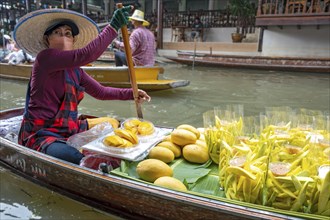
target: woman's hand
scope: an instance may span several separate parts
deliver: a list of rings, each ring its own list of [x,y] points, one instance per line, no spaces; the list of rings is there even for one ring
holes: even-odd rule
[[[135,7],[131,6],[126,6],[122,8],[120,8],[115,10],[113,15],[110,21],[110,26],[111,26],[118,32],[119,29],[123,26],[128,24],[129,12]]]
[[[151,98],[144,90],[138,89],[138,103],[140,103],[140,104],[144,102],[145,101],[150,102],[151,100]]]

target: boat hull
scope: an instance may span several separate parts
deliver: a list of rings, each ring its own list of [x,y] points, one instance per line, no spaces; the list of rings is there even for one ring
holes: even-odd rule
[[[187,86],[190,82],[187,80],[165,79],[160,79],[160,74],[163,74],[164,70],[162,67],[156,66],[154,67],[135,67],[135,71],[138,88],[149,91],[156,90],[161,90],[170,89]],[[131,88],[130,80],[129,71],[127,67],[91,66],[85,66],[81,68],[83,69],[91,76],[103,85],[124,88]],[[32,69],[32,65],[26,65],[22,64],[18,65],[12,65],[1,63],[0,66],[0,77],[5,78],[20,80],[28,80],[30,77]]]
[[[174,56],[165,56],[166,58],[176,62],[189,65],[204,66],[226,67],[245,68],[257,69],[276,70],[292,71],[307,72],[312,72],[329,73],[330,65],[330,59],[321,59],[309,58],[311,59],[303,58],[274,57],[256,56],[230,55],[210,54],[204,53],[182,52],[178,52],[176,57]]]
[[[279,219],[288,219],[288,216],[262,210],[237,205],[217,200],[170,190],[130,179],[103,173],[66,162],[21,146],[10,141],[0,137],[0,165],[10,169],[14,172],[36,183],[97,208],[103,210],[117,213],[122,216],[137,219],[186,219],[188,215],[190,219]],[[0,112],[0,120],[23,114],[23,109],[15,109]]]

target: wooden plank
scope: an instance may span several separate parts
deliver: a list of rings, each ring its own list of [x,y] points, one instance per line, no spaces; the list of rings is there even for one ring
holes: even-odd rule
[[[308,15],[304,16],[303,14],[299,15],[296,14],[284,16],[283,15],[279,16],[280,15],[264,16],[257,16],[256,19],[256,26],[269,26],[284,25],[282,26],[289,25],[329,25],[330,23],[330,14],[328,13],[329,14],[319,15],[312,15],[314,16]]]
[[[214,53],[215,50],[216,51],[240,52],[257,52],[258,50],[258,43],[234,43],[214,42],[197,42],[196,45],[196,50],[201,51],[210,51],[210,47]],[[163,44],[163,48],[165,49],[172,50],[193,50],[194,46],[194,42],[164,42]]]

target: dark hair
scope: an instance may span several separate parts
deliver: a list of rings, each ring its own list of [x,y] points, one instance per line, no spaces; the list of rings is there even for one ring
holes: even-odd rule
[[[62,20],[55,22],[55,23],[48,27],[44,33],[44,35],[48,35],[47,36],[51,34],[53,30],[57,29],[59,27],[64,26],[66,25],[70,27],[72,32],[72,35],[75,36],[79,34],[79,30],[76,24],[73,22],[69,20]]]

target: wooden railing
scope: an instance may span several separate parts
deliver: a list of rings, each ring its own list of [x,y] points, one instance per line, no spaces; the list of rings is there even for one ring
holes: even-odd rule
[[[257,15],[257,16],[276,15],[296,15],[298,14],[306,16],[311,15],[309,16],[314,16],[317,14],[328,14],[330,10],[330,0],[259,0]]]
[[[195,17],[199,17],[205,28],[222,27],[237,27],[237,17],[230,14],[229,9],[223,10],[207,10],[189,11],[169,12],[165,12],[163,16],[163,28],[170,28],[173,26],[180,26],[191,27],[191,26],[195,19]],[[153,22],[157,22],[157,17],[153,14],[145,14],[145,18],[153,24]],[[255,15],[250,20],[249,26],[254,27],[255,25]]]

